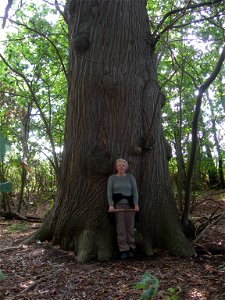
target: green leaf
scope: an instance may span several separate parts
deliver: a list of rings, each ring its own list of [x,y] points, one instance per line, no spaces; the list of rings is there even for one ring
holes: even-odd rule
[[[168,288],[168,292],[173,293],[175,293],[176,289],[171,287],[172,288]]]
[[[156,292],[157,293],[159,286],[159,281],[156,277],[153,283],[153,287]]]
[[[153,287],[150,288],[146,290],[142,293],[141,298],[143,300],[147,300],[151,299],[154,295],[156,295],[157,292],[155,291]]]
[[[1,268],[0,270],[0,282],[6,279],[6,275],[5,277],[4,274],[3,275]]]
[[[141,279],[135,286],[136,289],[145,289],[149,288],[149,286],[151,282],[151,275],[149,273],[145,273]]]
[[[2,133],[0,131],[0,161],[1,163],[4,159],[5,154],[9,148],[9,146],[7,141]]]

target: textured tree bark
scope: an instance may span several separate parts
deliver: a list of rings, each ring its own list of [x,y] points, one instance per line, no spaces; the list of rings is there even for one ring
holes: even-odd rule
[[[185,186],[186,174],[185,164],[182,151],[181,138],[181,127],[174,129],[175,144],[176,158],[178,170],[177,186],[178,192],[178,199],[179,209],[182,213],[183,209],[183,202]]]
[[[212,121],[212,128],[214,139],[215,148],[216,148],[218,156],[218,170],[220,183],[219,184],[221,189],[223,189],[225,188],[225,184],[223,168],[223,162],[222,153],[219,141],[217,135],[217,133],[216,124],[214,111],[212,101],[207,92],[207,97],[210,107],[212,118],[211,123]]]
[[[71,0],[67,6],[67,13],[70,37],[69,62],[69,92],[66,124],[64,153],[59,180],[57,197],[53,208],[36,237],[51,240],[56,244],[60,244],[63,249],[73,249],[78,261],[86,261],[92,258],[100,260],[108,260],[112,255],[115,242],[114,235],[114,228],[107,218],[106,186],[108,177],[113,171],[113,164],[116,158],[121,157],[128,159],[131,171],[137,179],[140,195],[140,228],[143,238],[140,246],[146,254],[151,255],[155,246],[170,250],[174,254],[189,256],[194,254],[194,250],[183,234],[169,180],[167,157],[161,123],[161,102],[163,98],[157,82],[154,49],[154,41],[149,31],[148,18],[144,1]]]

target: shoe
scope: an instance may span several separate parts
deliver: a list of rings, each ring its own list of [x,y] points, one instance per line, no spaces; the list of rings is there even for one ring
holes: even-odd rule
[[[128,253],[128,257],[131,258],[131,259],[136,257],[136,253],[135,249],[131,248],[130,248]]]
[[[121,254],[120,259],[123,260],[128,260],[128,255],[127,251],[123,251]]]

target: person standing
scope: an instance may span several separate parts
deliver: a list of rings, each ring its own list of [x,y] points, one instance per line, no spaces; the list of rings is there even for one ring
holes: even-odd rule
[[[134,231],[135,213],[139,211],[138,198],[138,191],[136,181],[133,175],[127,172],[128,168],[128,162],[121,158],[116,160],[115,166],[116,170],[116,174],[112,175],[108,178],[107,191],[107,195],[109,207],[109,212],[115,212],[116,216],[116,220],[117,240],[120,253],[120,257],[122,260],[126,260],[129,258],[134,258],[136,248],[134,235]]]

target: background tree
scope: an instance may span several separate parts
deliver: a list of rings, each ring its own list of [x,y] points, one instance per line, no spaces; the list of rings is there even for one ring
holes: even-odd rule
[[[36,198],[35,186],[39,189],[41,183],[35,181],[44,178],[50,182],[45,185],[49,188],[49,196],[46,195],[46,190],[40,193],[41,199],[44,194],[48,199],[53,197],[53,190],[55,190],[55,177],[57,174],[59,166],[60,154],[62,148],[63,140],[65,101],[67,94],[66,74],[67,54],[67,33],[64,23],[61,19],[52,23],[48,19],[49,14],[55,15],[57,11],[50,9],[46,9],[45,5],[36,6],[31,3],[23,5],[23,11],[17,9],[16,19],[7,19],[18,29],[8,33],[4,41],[4,55],[1,54],[1,100],[1,126],[7,132],[7,136],[13,145],[10,155],[10,177],[14,179],[14,185],[15,193],[20,195],[18,206],[18,211],[23,206],[29,203],[31,189],[34,194],[32,198]],[[33,172],[31,177],[27,178],[27,171],[19,165],[21,160],[29,163]],[[50,167],[46,162],[44,156],[50,163]],[[21,174],[21,181],[18,177],[17,174]],[[49,172],[49,174],[46,173],[46,165]],[[44,174],[39,175],[42,169]]]
[[[161,85],[164,89],[167,97],[172,100],[168,101],[163,111],[163,124],[166,134],[174,128],[175,136],[172,132],[172,141],[173,139],[176,150],[178,141],[177,136],[181,136],[177,132],[181,126],[182,137],[181,135],[182,145],[180,156],[176,155],[177,160],[182,155],[187,169],[188,158],[190,150],[190,126],[193,117],[192,112],[195,105],[195,97],[193,97],[198,86],[203,82],[205,78],[209,77],[209,73],[213,65],[215,65],[215,59],[218,55],[218,47],[223,41],[224,29],[221,25],[221,20],[219,16],[224,14],[223,10],[223,6],[218,6],[218,10],[214,7],[201,13],[201,21],[204,25],[196,26],[196,21],[199,25],[198,13],[194,13],[183,19],[182,24],[176,25],[172,32],[174,38],[174,32],[176,38],[169,43],[166,50],[170,52],[171,56],[168,55],[168,59],[172,60],[174,73],[169,69],[170,63],[160,65],[159,77]],[[206,161],[202,164],[198,164],[199,170],[195,169],[195,177],[191,184],[196,183],[196,175],[204,184],[204,188],[207,188],[207,178],[204,174]],[[203,113],[201,113],[204,120],[203,124],[211,117],[205,113],[209,110],[206,103],[207,99],[203,97]],[[194,41],[193,37],[197,35],[200,38],[197,45]],[[199,183],[192,186],[197,191],[202,183],[198,182]],[[188,25],[188,31],[182,29],[184,24]],[[210,43],[206,45],[202,44],[206,39]],[[204,149],[203,152],[199,143],[199,149],[202,153],[206,153]],[[213,12],[213,15],[209,16],[208,12]],[[179,38],[183,43],[177,43]],[[211,141],[213,136],[209,135]],[[208,31],[207,24],[210,26]],[[181,112],[182,114],[182,122],[181,119]],[[179,201],[180,204],[180,196]]]

